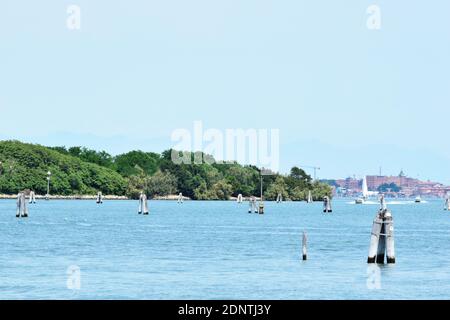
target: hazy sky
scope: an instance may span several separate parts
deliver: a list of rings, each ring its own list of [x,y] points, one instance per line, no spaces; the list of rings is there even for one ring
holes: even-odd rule
[[[55,0],[30,1],[1,0],[0,8],[0,139],[16,139],[48,145],[81,145],[105,150],[114,154],[134,149],[161,151],[172,146],[169,135],[176,128],[192,129],[194,120],[201,120],[206,128],[251,128],[280,129],[281,165],[283,171],[296,164],[319,165],[322,169],[318,176],[334,178],[377,173],[381,165],[384,174],[398,174],[401,169],[411,176],[450,183],[449,123],[450,119],[450,2],[446,0],[389,1],[371,0],[308,0],[169,0],[151,1]],[[66,25],[67,7],[70,3],[81,7],[81,30],[69,30]],[[381,30],[369,30],[366,25],[368,7],[374,4],[381,8]]]

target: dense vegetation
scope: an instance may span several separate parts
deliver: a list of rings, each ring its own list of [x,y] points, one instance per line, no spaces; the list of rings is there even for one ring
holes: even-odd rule
[[[127,182],[122,176],[113,170],[93,163],[83,161],[79,158],[69,155],[41,146],[21,143],[16,141],[0,141],[0,193],[12,194],[24,189],[31,189],[40,194],[46,194],[47,190],[47,172],[51,171],[51,193],[64,195],[77,194],[94,194],[99,190],[106,194],[114,194],[121,195],[125,194]]]
[[[12,141],[0,141],[0,193],[14,194],[23,189],[32,189],[41,194],[45,194],[47,186],[47,171],[51,171],[51,193],[64,195],[75,194],[95,194],[98,190],[106,194],[126,195],[135,199],[143,189],[150,196],[163,196],[180,192],[193,199],[202,199],[207,200],[224,199],[241,194],[245,196],[260,195],[260,170],[253,166],[243,166],[237,163],[228,164],[176,164],[171,160],[172,150],[165,151],[161,154],[139,151],[133,151],[114,157],[104,151],[99,152],[80,147],[67,148],[63,147],[46,147]],[[301,168],[293,167],[288,175],[276,174],[263,177],[263,190],[265,199],[274,200],[280,192],[284,199],[297,200],[305,200],[310,189],[317,200],[326,195],[331,196],[331,187],[318,181],[314,182]],[[192,159],[196,156],[211,157],[200,153],[184,153],[184,155]]]

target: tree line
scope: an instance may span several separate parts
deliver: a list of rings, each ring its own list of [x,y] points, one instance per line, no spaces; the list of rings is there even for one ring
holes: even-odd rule
[[[47,186],[46,175],[47,171],[51,171],[51,193],[64,195],[85,194],[95,194],[98,190],[105,194],[124,195],[134,199],[143,191],[150,197],[181,193],[193,199],[204,200],[225,200],[242,193],[243,196],[260,195],[260,169],[254,166],[229,163],[175,164],[171,157],[173,150],[167,150],[161,153],[135,151],[113,156],[104,151],[97,151],[82,147],[47,147],[13,141],[0,141],[0,193],[13,194],[24,189],[30,189],[45,195]],[[287,175],[275,174],[267,176],[262,175],[264,199],[273,200],[280,194],[287,200],[301,201],[306,199],[310,190],[317,201],[326,195],[331,196],[331,188],[326,184],[316,181],[312,181],[311,177],[298,167],[293,167]],[[188,152],[187,155],[194,158],[196,154]],[[212,156],[201,154],[206,157]]]

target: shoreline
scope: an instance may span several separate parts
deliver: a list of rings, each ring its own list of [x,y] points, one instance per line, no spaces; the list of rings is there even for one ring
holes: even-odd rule
[[[96,200],[98,196],[94,195],[72,195],[68,196],[60,195],[50,195],[47,199],[54,200]],[[108,195],[104,195],[103,198],[105,200],[131,200],[131,199],[125,196]],[[17,199],[17,195],[12,195],[0,194],[0,200],[9,200],[13,199],[13,200]],[[47,196],[43,195],[37,195],[35,196],[36,200],[45,200]]]
[[[51,195],[47,198],[50,200],[96,200],[98,195]],[[178,195],[168,195],[166,196],[156,196],[148,199],[151,200],[178,201]],[[137,200],[125,196],[109,195],[103,195],[103,200]],[[183,196],[183,201],[237,201],[237,197],[231,197],[227,200],[218,200],[214,199],[208,200],[194,200],[188,197]],[[16,200],[17,198],[16,194],[11,195],[5,194],[0,194],[0,200]],[[43,195],[35,195],[36,200],[45,200],[47,196]],[[244,202],[249,201],[250,197],[243,197],[242,200]],[[255,197],[256,201],[260,201],[260,197]],[[264,201],[270,201],[269,199]]]

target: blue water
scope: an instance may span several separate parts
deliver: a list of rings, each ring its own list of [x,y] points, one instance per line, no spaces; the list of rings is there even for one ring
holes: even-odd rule
[[[137,215],[137,201],[107,201],[101,206],[92,201],[41,201],[30,207],[29,219],[15,219],[15,201],[0,200],[0,299],[343,299],[450,299],[450,212],[444,211],[442,200],[418,204],[405,201],[390,205],[395,225],[396,264],[373,269],[366,264],[371,227],[378,205],[353,205],[347,200],[335,200],[332,214],[326,215],[321,212],[321,203],[310,204],[295,202],[274,203],[266,202],[266,215],[247,214],[248,205],[228,201],[194,201],[178,204],[173,201],[149,201],[151,213],[147,216]],[[80,267],[80,289],[69,289],[67,283],[69,266]],[[301,234],[304,229],[308,234],[308,262],[301,261]],[[369,285],[376,273],[377,286]]]

